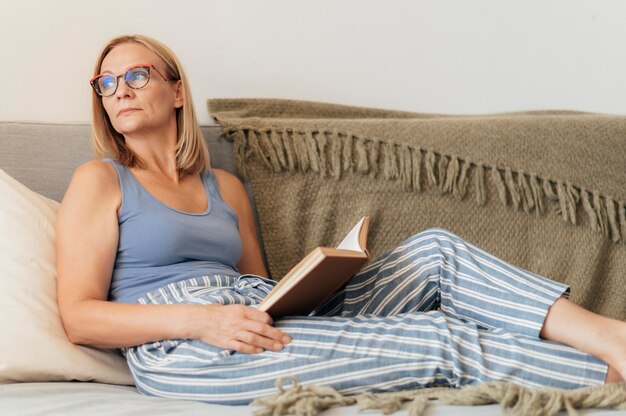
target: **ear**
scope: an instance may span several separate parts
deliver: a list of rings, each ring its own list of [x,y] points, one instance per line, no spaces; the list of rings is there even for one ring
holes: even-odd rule
[[[182,81],[177,79],[175,89],[175,108],[180,108],[183,106],[185,97],[184,96],[182,85]]]

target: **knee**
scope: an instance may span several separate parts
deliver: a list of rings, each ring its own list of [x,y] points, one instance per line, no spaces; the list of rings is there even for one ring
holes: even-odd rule
[[[453,233],[445,229],[441,228],[433,227],[434,228],[429,228],[419,232],[411,237],[406,241],[414,241],[418,240],[431,241],[440,241],[446,239],[451,239],[456,240],[460,238]]]
[[[429,228],[411,236],[398,243],[391,252],[398,253],[408,250],[414,250],[416,247],[429,245],[434,245],[440,248],[442,241],[446,240],[443,237],[451,234],[449,232],[440,228]]]

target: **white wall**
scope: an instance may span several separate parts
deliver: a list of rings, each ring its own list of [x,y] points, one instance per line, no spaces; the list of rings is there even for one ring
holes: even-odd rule
[[[26,120],[64,122],[89,122],[90,91],[88,82],[96,55],[104,42],[119,34],[140,33],[159,38],[177,53],[189,76],[200,123],[211,122],[205,103],[208,97],[268,97],[301,99],[423,112],[469,114],[551,108],[626,114],[626,0],[434,0],[430,1],[358,0],[190,0],[0,0],[0,120]]]

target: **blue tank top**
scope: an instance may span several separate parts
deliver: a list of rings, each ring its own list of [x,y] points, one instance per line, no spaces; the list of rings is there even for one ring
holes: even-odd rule
[[[142,186],[128,168],[109,159],[103,159],[115,166],[121,187],[122,203],[118,218],[119,228],[119,240],[108,300],[127,303],[137,303],[137,299],[150,291],[171,283],[195,277],[218,274],[236,277],[240,275],[236,265],[242,255],[242,246],[236,214],[221,198],[214,173],[203,171],[201,176],[209,205],[205,212],[198,214],[186,213],[170,207],[159,201]]]

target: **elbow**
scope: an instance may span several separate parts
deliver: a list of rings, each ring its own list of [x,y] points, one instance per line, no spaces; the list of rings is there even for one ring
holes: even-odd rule
[[[65,308],[61,307],[59,308],[62,326],[65,332],[67,338],[71,343],[76,345],[80,345],[84,344],[84,340],[81,336],[80,323],[79,324],[78,314],[69,312],[68,309],[74,309],[72,308]]]
[[[75,326],[71,323],[70,319],[66,317],[62,317],[62,325],[66,335],[67,339],[73,344],[77,345],[81,345],[82,341],[80,335],[80,331],[77,330]]]

